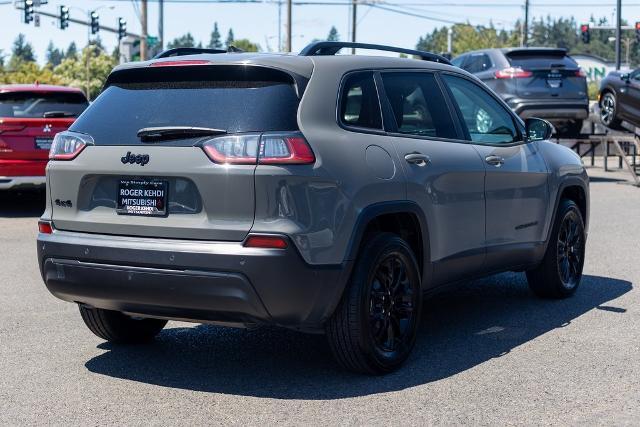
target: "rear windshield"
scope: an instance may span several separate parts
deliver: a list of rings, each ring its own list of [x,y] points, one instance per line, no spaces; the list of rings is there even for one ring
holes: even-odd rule
[[[9,92],[5,93],[0,93],[0,117],[31,118],[42,118],[47,112],[49,117],[75,117],[81,114],[88,105],[88,103],[84,95],[80,93],[50,92],[49,93],[37,92]]]
[[[563,53],[555,54],[532,54],[516,53],[507,54],[510,64],[514,67],[519,67],[526,70],[537,69],[563,68],[574,69],[578,67],[577,63],[569,56]]]
[[[292,79],[284,73],[270,71],[259,73],[236,70],[235,72],[217,72],[214,67],[201,66],[195,71],[175,70],[183,67],[166,67],[135,72],[124,78],[115,79],[70,129],[92,135],[97,145],[126,145],[142,143],[136,135],[139,129],[149,127],[180,126],[206,127],[226,130],[230,133],[262,131],[298,131],[297,118],[298,99]]]

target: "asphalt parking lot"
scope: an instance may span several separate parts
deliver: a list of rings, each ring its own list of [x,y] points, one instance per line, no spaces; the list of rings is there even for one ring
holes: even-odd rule
[[[640,189],[623,183],[627,176],[591,168],[591,225],[583,283],[574,298],[561,301],[537,300],[529,291],[523,274],[504,274],[477,281],[428,301],[417,345],[405,368],[389,376],[371,378],[344,373],[334,366],[323,337],[276,329],[238,330],[171,322],[155,343],[147,346],[121,347],[104,343],[86,330],[76,307],[53,298],[44,288],[38,271],[35,253],[37,218],[44,205],[41,193],[0,194],[0,425],[31,424],[120,425],[179,424],[387,424],[637,424],[640,417],[640,256]]]

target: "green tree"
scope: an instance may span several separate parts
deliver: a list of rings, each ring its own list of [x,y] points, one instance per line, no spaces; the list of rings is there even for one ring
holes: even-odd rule
[[[0,84],[13,83],[24,83],[31,84],[37,81],[43,84],[64,84],[63,80],[54,72],[50,66],[46,66],[40,67],[35,61],[17,61],[12,69],[4,69],[0,67]]]
[[[340,39],[339,33],[338,32],[335,26],[332,26],[329,32],[327,37],[327,41],[339,41]]]
[[[54,67],[60,64],[64,58],[64,54],[63,51],[55,47],[52,41],[50,41],[47,47],[46,54],[47,63],[52,67]]]
[[[257,52],[261,50],[260,46],[258,44],[254,43],[247,39],[239,39],[233,41],[233,46],[246,52]]]
[[[83,49],[82,54],[75,58],[67,58],[58,66],[53,71],[62,81],[66,85],[83,88],[86,91],[88,79],[89,85],[89,94],[92,100],[99,94],[104,83],[107,77],[113,68],[118,62],[114,57],[93,45]],[[87,61],[89,61],[89,72],[87,80]]]
[[[225,43],[225,47],[229,48],[227,47],[234,45],[234,34],[232,29],[230,27]]]
[[[20,62],[35,62],[35,56],[32,45],[28,42],[27,42],[24,34],[20,33],[15,40],[12,49],[12,54],[9,65],[10,68],[14,68],[18,66]]]
[[[184,47],[196,47],[195,39],[189,31],[188,33],[176,38],[172,41],[168,43],[167,47],[170,49]]]
[[[75,58],[76,57],[78,53],[76,43],[72,41],[69,45],[66,51],[65,56],[66,59],[73,58]]]
[[[214,26],[213,30],[211,34],[210,41],[207,47],[213,49],[222,49],[223,46],[221,40],[221,36],[219,31],[217,22],[214,22]]]

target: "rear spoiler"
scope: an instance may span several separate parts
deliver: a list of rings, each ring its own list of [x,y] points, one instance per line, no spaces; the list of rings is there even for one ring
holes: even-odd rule
[[[111,72],[104,84],[103,91],[110,86],[119,83],[148,83],[156,81],[181,81],[177,73],[184,73],[184,80],[202,81],[225,80],[230,81],[244,79],[248,81],[279,81],[292,83],[296,91],[296,95],[301,99],[308,82],[307,78],[291,71],[263,65],[249,64],[220,64],[213,62],[209,65],[189,65],[189,61],[185,61],[185,65],[168,67],[136,67],[120,69]],[[203,67],[208,68],[204,71]]]
[[[568,50],[563,48],[523,48],[519,49],[517,48],[515,49],[509,49],[505,51],[505,55],[509,57],[528,56],[534,56],[538,55],[553,56],[563,57],[568,55]]]

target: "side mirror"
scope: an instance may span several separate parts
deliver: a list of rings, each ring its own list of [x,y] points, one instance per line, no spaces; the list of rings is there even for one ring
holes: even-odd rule
[[[629,82],[631,75],[630,77],[630,73],[624,73],[620,75],[620,79],[626,82]]]
[[[534,141],[545,140],[549,139],[552,135],[553,131],[553,126],[547,121],[542,119],[536,118],[529,118],[525,120],[526,133],[528,141]]]

